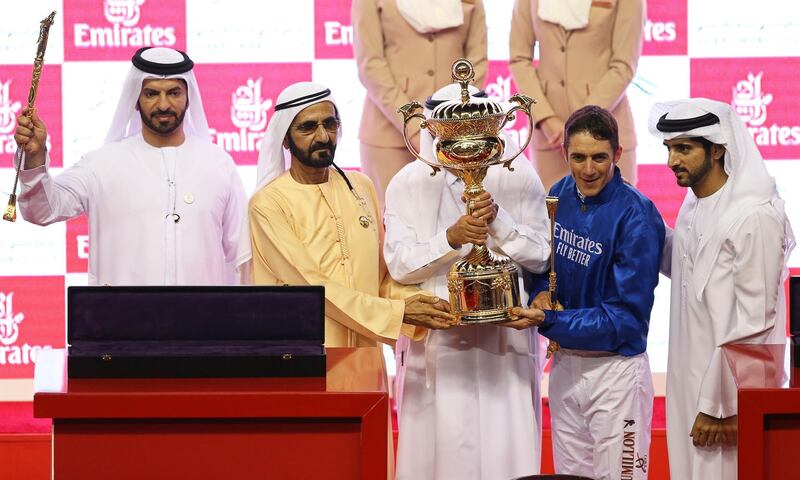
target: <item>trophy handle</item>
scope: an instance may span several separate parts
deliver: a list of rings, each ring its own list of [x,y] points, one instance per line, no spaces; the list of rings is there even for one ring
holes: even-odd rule
[[[504,167],[510,168],[511,162],[519,156],[528,146],[532,137],[533,127],[533,121],[531,113],[532,105],[536,103],[534,99],[524,94],[515,94],[509,98],[509,101],[518,104],[508,111],[500,127],[501,131],[505,124],[515,118],[515,113],[519,111],[525,113],[528,118],[528,136],[525,142],[515,154],[507,159],[502,161]]]
[[[420,129],[424,129],[427,128],[427,121],[423,114],[418,111],[424,107],[417,101],[413,101],[404,105],[398,109],[398,113],[402,114],[404,119],[403,132],[404,141],[407,148],[415,158],[430,166],[433,170],[431,177],[441,170],[440,166],[429,161],[422,157],[409,141],[407,133],[407,129],[409,121],[414,118],[418,118],[421,120]]]

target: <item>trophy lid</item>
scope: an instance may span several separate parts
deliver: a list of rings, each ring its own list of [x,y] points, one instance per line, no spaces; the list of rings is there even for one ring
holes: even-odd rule
[[[479,98],[470,96],[469,89],[469,84],[475,77],[473,65],[467,59],[460,59],[453,64],[451,72],[454,82],[460,84],[461,88],[461,98],[457,100],[451,100],[438,105],[433,111],[431,117],[437,120],[459,120],[472,119],[505,114],[500,104],[488,98]]]

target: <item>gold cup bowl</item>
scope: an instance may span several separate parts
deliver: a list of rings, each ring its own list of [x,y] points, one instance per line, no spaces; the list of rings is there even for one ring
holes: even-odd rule
[[[461,85],[461,98],[445,102],[435,107],[429,118],[421,113],[423,106],[418,102],[409,103],[398,109],[404,118],[404,137],[407,148],[416,158],[432,167],[434,176],[442,167],[460,178],[465,184],[464,195],[467,200],[467,214],[472,214],[474,198],[484,192],[482,182],[490,166],[500,164],[512,171],[511,163],[528,145],[533,128],[531,110],[534,100],[522,94],[512,96],[508,101],[517,104],[507,111],[498,103],[490,99],[470,97],[468,89],[469,82],[474,78],[474,68],[468,60],[460,59],[452,65],[452,78]],[[518,268],[509,257],[491,250],[484,245],[473,245],[472,250],[452,266],[448,275],[448,286],[452,313],[464,324],[503,322],[509,319],[510,309],[520,304]],[[517,112],[524,112],[528,118],[528,139],[514,155],[504,157],[506,145],[500,134],[506,123],[514,119]],[[420,119],[420,129],[427,129],[433,137],[435,161],[429,160],[415,150],[408,139],[408,124],[413,118]]]

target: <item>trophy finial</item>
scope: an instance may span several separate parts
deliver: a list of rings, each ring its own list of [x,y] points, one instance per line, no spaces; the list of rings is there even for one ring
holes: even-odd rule
[[[461,100],[462,104],[468,103],[470,97],[468,88],[469,84],[474,78],[474,67],[469,60],[462,58],[455,62],[452,67],[451,73],[453,80],[461,85]]]
[[[548,215],[550,219],[554,219],[556,215],[557,209],[558,207],[559,197],[555,196],[548,196],[544,199],[546,200],[546,204]]]

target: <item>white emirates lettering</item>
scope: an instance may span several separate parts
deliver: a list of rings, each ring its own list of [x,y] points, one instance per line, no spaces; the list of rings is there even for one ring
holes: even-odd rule
[[[14,139],[13,134],[0,134],[0,153],[9,154],[14,154],[17,149],[17,145]]]
[[[211,136],[215,144],[229,152],[250,152],[259,151],[264,134],[264,131],[251,131],[246,128],[240,128],[238,132],[219,132],[214,129],[210,129]]]
[[[677,36],[677,28],[675,22],[654,22],[648,19],[645,24],[644,31],[644,39],[648,42],[654,41],[655,42],[672,42],[676,40]]]
[[[77,255],[79,259],[88,259],[89,253],[89,235],[79,235],[76,237],[77,249]]]
[[[150,46],[174,46],[177,40],[174,27],[153,27],[149,24],[142,27],[124,27],[117,23],[110,27],[92,27],[87,24],[79,23],[74,25],[74,36],[75,46],[81,48],[104,47],[126,47],[131,46],[135,47]]]
[[[326,45],[352,45],[353,41],[353,27],[350,25],[344,25],[337,21],[326,21],[324,23],[325,41]]]
[[[6,346],[0,346],[0,365],[27,365],[36,362],[37,355],[42,350],[48,350],[53,348],[49,345],[39,346],[41,345],[30,345],[26,343],[20,346],[16,345]]]
[[[13,304],[14,292],[8,293],[0,292],[0,365],[23,365],[35,363],[38,352],[45,349],[50,349],[53,347],[49,345],[42,346],[25,343],[21,345],[16,344],[19,338],[22,323],[25,318],[24,314],[20,312],[15,313]]]
[[[793,146],[800,145],[800,126],[781,126],[774,124],[768,127],[766,126],[761,126],[755,127],[751,125],[748,129],[758,146]]]

